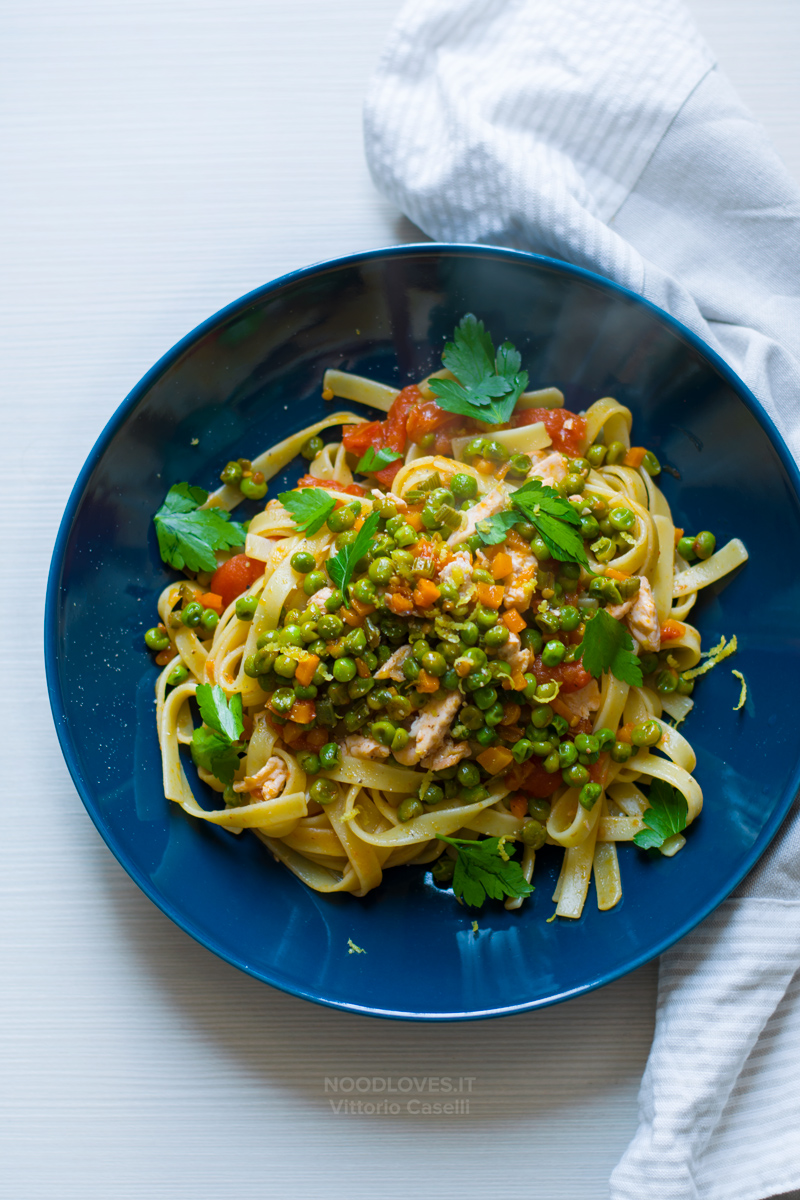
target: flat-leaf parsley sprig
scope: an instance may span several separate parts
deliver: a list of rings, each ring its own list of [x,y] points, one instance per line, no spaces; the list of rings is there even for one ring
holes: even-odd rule
[[[648,798],[649,806],[643,814],[642,819],[647,828],[635,834],[633,840],[636,845],[644,849],[660,849],[669,838],[679,833],[687,827],[688,807],[686,799],[679,790],[662,780],[654,778],[650,787]]]
[[[241,695],[237,693],[228,701],[222,688],[218,685],[199,684],[196,690],[196,699],[205,725],[194,730],[191,746],[192,758],[197,766],[207,770],[226,786],[230,786],[239,766],[240,756],[244,749],[241,739],[243,732],[242,705]]]
[[[349,583],[357,564],[367,552],[376,533],[380,519],[378,512],[374,512],[367,517],[353,542],[342,547],[334,557],[327,562],[328,574],[342,593],[345,605],[349,607]]]
[[[208,491],[184,482],[171,486],[162,505],[153,517],[161,559],[178,570],[186,568],[192,571],[215,571],[218,566],[214,551],[234,548],[245,544],[246,534],[242,525],[230,520],[229,512],[217,507],[201,508],[208,498]]]
[[[633,649],[633,640],[625,625],[610,615],[605,609],[599,608],[594,615],[586,621],[584,634],[578,650],[584,669],[595,678],[600,678],[607,670],[620,681],[641,688],[643,681],[641,665]]]
[[[508,856],[503,849],[504,837],[487,838],[477,841],[437,835],[438,839],[455,848],[458,852],[452,884],[454,895],[472,907],[481,907],[487,897],[495,899],[528,897],[533,891],[533,887],[525,878],[520,864]]]
[[[588,562],[580,530],[580,517],[574,505],[538,479],[531,479],[509,496],[512,509],[499,512],[478,523],[477,532],[484,544],[498,544],[505,540],[508,530],[520,520],[533,524],[552,556],[559,561],[571,561],[587,567]]]
[[[304,532],[311,537],[318,532],[335,509],[336,500],[323,490],[318,488],[301,488],[279,494],[278,500],[289,513],[299,532]]]
[[[369,446],[355,468],[357,473],[377,473],[403,457],[403,455],[387,446],[380,447],[376,450],[373,446]]]
[[[503,424],[508,421],[521,394],[528,385],[528,372],[520,370],[522,357],[510,342],[503,343],[495,353],[493,342],[482,323],[471,313],[465,315],[454,332],[454,342],[446,344],[442,357],[443,364],[455,376],[455,380],[431,379],[429,385],[439,407],[447,411],[493,424]]]

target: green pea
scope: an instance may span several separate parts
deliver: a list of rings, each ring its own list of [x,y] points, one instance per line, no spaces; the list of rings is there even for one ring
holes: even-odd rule
[[[560,765],[559,756],[557,751],[554,751],[543,760],[544,770],[549,774],[556,774],[560,769]]]
[[[462,500],[474,498],[477,494],[477,482],[474,476],[466,473],[459,472],[450,479],[450,488],[454,496]]]
[[[678,553],[688,562],[692,562],[697,556],[695,550],[695,537],[691,536],[684,536],[679,539],[676,549]]]
[[[189,670],[184,664],[179,662],[171,670],[167,677],[167,684],[172,687],[178,686],[187,680],[189,676]]]
[[[539,654],[543,647],[543,638],[541,633],[537,628],[529,627],[521,632],[520,636],[521,644],[524,648],[531,650],[535,654]]]
[[[391,744],[391,749],[393,753],[403,749],[408,745],[410,739],[410,735],[404,728],[400,727],[396,731]]]
[[[317,627],[320,637],[329,640],[331,640],[340,636],[344,627],[344,623],[338,616],[331,614],[326,614],[320,618],[317,623]]]
[[[531,724],[537,729],[543,729],[550,724],[554,714],[553,710],[549,704],[541,704],[533,709],[531,715]]]
[[[627,448],[623,442],[619,441],[612,441],[607,448],[606,463],[610,465],[620,462],[627,455]]]
[[[477,765],[471,762],[462,762],[458,765],[457,772],[457,781],[465,787],[474,787],[479,785],[481,780],[480,770]]]
[[[491,687],[485,686],[477,690],[474,694],[473,698],[478,708],[485,712],[497,701],[497,690]]]
[[[716,540],[714,534],[709,531],[702,531],[697,536],[694,542],[694,551],[698,558],[705,560],[709,558],[714,552],[716,544]]]
[[[575,736],[574,741],[575,746],[579,753],[586,754],[597,754],[599,750],[599,740],[593,735],[584,733],[580,733]]]
[[[375,682],[371,677],[366,677],[358,676],[348,684],[348,693],[351,699],[360,699],[365,696],[371,691],[374,686]]]
[[[152,627],[145,632],[144,639],[147,647],[152,650],[158,652],[162,651],[169,647],[170,643],[170,639],[167,633],[159,627]]]
[[[360,627],[356,627],[349,632],[343,640],[343,644],[346,650],[350,651],[359,656],[366,648],[367,643],[365,631]]]
[[[356,521],[356,514],[353,508],[349,506],[344,506],[331,513],[327,519],[327,524],[330,531],[334,533],[342,533],[351,530]]]
[[[487,657],[484,651],[480,648],[476,646],[467,649],[457,662],[463,662],[469,665],[471,671],[478,669],[485,666],[487,662]]]
[[[280,714],[288,713],[295,701],[294,691],[290,688],[286,687],[280,687],[272,695],[271,705],[274,710]]]
[[[296,624],[289,624],[284,627],[279,637],[280,644],[301,647],[305,645],[301,626]]]
[[[557,640],[554,640],[549,642],[544,646],[541,657],[544,664],[549,667],[553,667],[559,665],[563,660],[566,650],[564,643]]]
[[[562,771],[562,779],[568,786],[575,787],[581,787],[590,780],[589,773],[585,766],[577,762]]]
[[[335,784],[331,781],[324,779],[318,779],[313,782],[309,789],[309,795],[312,800],[321,805],[325,806],[335,801],[337,797],[337,789]]]
[[[481,689],[491,685],[493,677],[490,667],[483,667],[473,671],[464,681],[467,690],[476,693]]]
[[[633,755],[633,747],[628,743],[616,740],[610,751],[610,756],[613,761],[617,763],[626,763]]]
[[[213,631],[219,623],[219,615],[215,610],[208,608],[204,608],[200,620],[200,624],[204,630]]]
[[[678,679],[677,692],[681,695],[688,696],[692,694],[695,685],[694,680],[685,678],[685,674],[681,674]]]
[[[551,725],[553,729],[558,737],[563,737],[569,729],[569,723],[564,717],[559,714],[554,714],[551,721]]]
[[[494,576],[488,571],[481,568],[476,568],[472,573],[471,577],[473,582],[478,583],[483,583],[494,584]]]
[[[595,732],[594,737],[597,742],[598,748],[601,752],[607,749],[615,742],[615,735],[611,729],[604,727]]]
[[[556,748],[550,740],[541,736],[531,742],[532,748],[532,753],[536,756],[543,759],[548,757]]]
[[[447,670],[447,664],[442,654],[435,651],[428,651],[423,657],[421,665],[428,674],[438,678],[443,677]]]
[[[294,677],[297,667],[297,661],[293,658],[279,654],[275,660],[273,669],[276,674],[282,678],[290,678]]]
[[[510,477],[523,478],[527,477],[532,467],[532,460],[527,454],[520,453],[512,455],[510,462],[508,474]]]
[[[524,845],[535,851],[540,849],[545,843],[547,836],[547,832],[545,826],[537,820],[527,820],[523,826],[521,832],[521,839]]]
[[[482,437],[475,437],[464,447],[463,454],[464,461],[470,462],[476,457],[483,457],[484,453],[483,447],[485,439]]]
[[[608,537],[603,536],[591,544],[591,550],[599,562],[603,563],[611,561],[615,557],[617,547],[613,541]]]
[[[394,566],[390,558],[382,556],[374,559],[370,564],[368,570],[369,579],[375,584],[387,584],[394,574]]]
[[[328,654],[327,643],[322,639],[318,639],[306,646],[310,654],[314,654],[321,658],[326,657]]]
[[[510,665],[503,660],[493,660],[490,665],[490,670],[491,678],[495,680],[511,677],[512,672]]]
[[[473,621],[477,624],[480,629],[485,631],[497,624],[498,620],[498,614],[493,610],[486,608],[483,605],[477,604],[472,614]]]
[[[308,775],[315,775],[319,773],[321,766],[320,759],[315,753],[302,751],[298,753],[297,758],[298,763],[302,770]]]
[[[353,594],[358,601],[366,605],[373,605],[376,599],[376,589],[374,584],[368,579],[362,577],[355,582],[352,587]]]
[[[303,590],[307,596],[311,596],[326,586],[327,582],[325,574],[320,570],[315,570],[306,575],[303,581]]]
[[[558,696],[559,686],[555,681],[549,681],[538,686],[535,692],[535,698],[539,703],[548,704]]]
[[[232,785],[226,785],[223,790],[222,797],[227,807],[237,807],[249,802],[243,793],[237,793]]]
[[[365,700],[360,700],[344,714],[344,722],[345,730],[349,733],[353,733],[363,726],[369,719],[371,715],[367,704]]]
[[[622,597],[619,589],[615,581],[603,576],[592,579],[588,590],[590,596],[600,601],[617,605],[622,603]]]
[[[198,603],[193,601],[186,605],[180,614],[180,619],[183,625],[189,627],[195,627],[199,624],[203,614],[203,606]]]
[[[515,524],[513,528],[522,538],[530,543],[537,536],[537,531],[535,526],[528,522],[520,521]]]
[[[411,704],[406,696],[394,696],[386,705],[387,714],[393,721],[400,721],[404,720],[411,714],[412,708]]]
[[[545,825],[551,814],[551,808],[549,802],[545,799],[533,797],[528,797],[528,812],[530,817]]]
[[[484,636],[484,642],[486,646],[492,649],[498,648],[504,645],[509,639],[510,633],[505,625],[499,621],[497,625],[487,630]]]
[[[374,508],[383,519],[387,520],[391,519],[397,515],[397,508],[391,497],[382,495],[374,499]]]
[[[578,760],[578,751],[574,743],[569,741],[560,742],[558,749],[559,761],[562,770],[572,766]]]
[[[480,631],[474,621],[469,620],[463,622],[463,626],[459,631],[460,637],[467,647],[474,647],[477,643]]]
[[[258,605],[258,596],[241,596],[236,600],[235,609],[236,616],[241,620],[248,621],[252,620]]]
[[[410,545],[418,540],[418,535],[411,525],[404,522],[395,532],[394,537],[397,544],[400,548]]]
[[[424,814],[424,810],[422,802],[418,799],[414,797],[406,797],[399,805],[397,809],[397,815],[400,822],[405,823]]]
[[[334,589],[332,593],[323,603],[327,613],[336,613],[343,606],[344,600],[342,592],[338,589]]]
[[[659,671],[655,678],[655,683],[656,689],[660,694],[668,695],[676,691],[678,683],[678,679],[677,674],[670,670]]]
[[[420,788],[420,800],[425,804],[431,806],[441,803],[444,799],[444,792],[441,786],[434,784],[430,784]]]
[[[389,720],[385,718],[373,723],[370,727],[371,735],[383,746],[391,747],[394,736],[397,731],[397,727]]]
[[[290,562],[293,569],[299,573],[306,574],[314,569],[315,565],[315,559],[312,553],[305,551],[297,551],[291,557]]]
[[[484,439],[481,451],[482,456],[493,462],[501,464],[509,461],[510,456],[508,451],[502,443],[494,439]]]
[[[455,868],[455,862],[445,854],[433,863],[431,870],[432,877],[437,884],[444,885],[448,885],[453,879]]]
[[[370,693],[367,698],[368,704],[371,710],[376,712],[386,708],[393,698],[393,693],[386,687],[379,686]]]
[[[623,506],[619,506],[610,510],[608,519],[613,529],[618,531],[629,530],[633,528],[636,521],[635,514],[629,509]]]
[[[498,701],[489,708],[484,714],[484,720],[486,725],[490,727],[494,727],[502,722],[505,715],[505,711],[502,703]]]
[[[479,744],[486,748],[494,744],[497,740],[497,736],[493,730],[485,726],[476,732],[475,739]]]
[[[582,616],[579,610],[574,605],[567,605],[560,610],[560,619],[559,623],[561,631],[570,632],[576,631],[581,622]]]
[[[554,633],[558,631],[560,627],[560,611],[556,608],[551,608],[539,614],[535,619],[540,628],[544,631]]]
[[[597,468],[602,465],[607,453],[607,449],[604,444],[594,443],[587,451],[586,458],[592,467]]]
[[[242,494],[245,498],[253,500],[260,500],[266,495],[268,488],[267,482],[261,472],[256,472],[251,476],[243,478],[239,486]]]
[[[340,755],[339,746],[334,742],[327,742],[319,749],[319,757],[321,768],[327,770],[333,769],[340,762]]]
[[[401,667],[401,672],[406,680],[412,683],[418,680],[421,668],[420,664],[415,661],[413,657],[409,657],[403,663]]]
[[[300,632],[303,643],[307,645],[317,641],[319,637],[317,626],[312,620],[305,620],[300,627]]]
[[[651,719],[644,722],[636,726],[631,733],[631,741],[634,746],[641,747],[647,747],[656,745],[662,737],[662,730],[656,721]]]
[[[549,559],[551,556],[549,548],[539,534],[531,540],[531,549],[537,559],[541,561]]]
[[[600,784],[593,782],[588,782],[583,785],[579,794],[579,803],[585,809],[590,811],[594,806],[602,793],[602,788]]]
[[[590,515],[586,515],[580,518],[580,528],[582,537],[588,540],[599,537],[600,532],[600,528],[596,519]]]
[[[242,479],[243,471],[241,464],[235,461],[229,461],[226,465],[220,475],[220,480],[225,484],[230,485],[237,484]]]
[[[312,684],[304,686],[296,683],[294,690],[297,700],[309,700],[316,699],[318,692],[318,687]]]
[[[324,443],[321,437],[314,435],[305,441],[301,447],[301,455],[309,461],[313,460],[324,448]]]
[[[651,476],[655,476],[659,474],[661,470],[661,465],[657,457],[653,452],[648,450],[644,454],[641,465],[644,470]]]
[[[585,485],[585,481],[582,476],[576,473],[570,473],[558,484],[558,490],[562,495],[567,496],[580,494],[584,489]]]
[[[348,683],[354,679],[356,674],[356,665],[352,657],[347,656],[338,658],[333,664],[332,671],[335,680],[340,683]]]
[[[469,730],[473,731],[479,729],[483,724],[483,715],[480,709],[476,705],[470,704],[462,707],[459,716],[460,721]]]

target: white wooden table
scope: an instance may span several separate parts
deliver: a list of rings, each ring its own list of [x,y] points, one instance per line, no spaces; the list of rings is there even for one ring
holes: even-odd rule
[[[404,1199],[414,1192],[460,1200],[511,1193],[546,1200],[597,1200],[635,1126],[637,1089],[652,1033],[656,972],[654,963],[600,992],[543,1012],[474,1025],[435,1027],[381,1022],[323,1010],[272,990],[227,967],[179,931],[134,886],[101,842],[74,791],[56,743],[44,691],[41,639],[44,582],[57,523],[75,476],[106,419],[147,368],[182,335],[220,306],[286,270],[330,256],[416,238],[419,233],[374,192],[363,161],[359,105],[398,0],[231,0],[224,6],[210,0],[6,0],[2,13],[3,242],[1,454],[2,634],[3,835],[0,844],[0,1196],[5,1200],[124,1200],[146,1196],[208,1200],[276,1196]],[[795,0],[691,0],[691,8],[744,96],[768,126],[791,170],[800,177],[800,11]],[[474,1076],[469,1115],[435,1118],[334,1114],[323,1086],[326,1076]]]

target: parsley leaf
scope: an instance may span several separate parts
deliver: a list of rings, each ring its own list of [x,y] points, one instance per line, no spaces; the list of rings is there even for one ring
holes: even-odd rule
[[[483,324],[472,314],[465,314],[454,333],[454,342],[446,344],[442,357],[443,365],[455,375],[455,380],[431,379],[428,386],[437,398],[438,406],[444,410],[493,424],[503,424],[508,421],[518,399],[528,383],[528,372],[520,371],[521,357],[511,343],[503,343],[495,355],[493,343]]]
[[[529,896],[535,890],[525,879],[520,864],[502,853],[502,838],[487,838],[479,841],[451,838],[437,834],[439,839],[455,847],[458,852],[453,880],[453,888],[456,898],[462,898],[469,906],[480,907],[488,896],[493,899],[501,899],[505,896],[516,898]]]
[[[579,652],[584,669],[597,678],[609,669],[616,678],[633,686],[641,687],[643,682],[640,661],[633,652],[633,641],[625,625],[600,608],[586,624],[583,639],[579,647]]]
[[[290,514],[298,530],[312,536],[318,532],[334,510],[337,501],[320,488],[302,488],[279,494],[278,500]]]
[[[236,747],[224,736],[203,727],[194,730],[191,745],[191,754],[195,765],[208,771],[228,787],[232,783],[240,761]]]
[[[502,542],[508,529],[518,521],[523,520],[534,525],[553,557],[560,561],[573,561],[588,567],[582,538],[579,532],[580,520],[574,506],[552,489],[537,479],[532,479],[510,495],[510,501],[514,508],[496,514],[478,523],[477,532],[484,544],[493,545]]]
[[[212,729],[228,738],[229,741],[237,741],[243,732],[242,711],[242,701],[240,693],[234,694],[228,703],[223,689],[218,685],[199,684],[196,690],[196,698],[203,721]]]
[[[643,849],[660,848],[668,838],[686,829],[688,810],[687,801],[680,791],[666,782],[656,778],[651,784],[648,797],[649,806],[645,811],[642,818],[647,828],[635,834],[633,840],[636,845]]]
[[[222,687],[200,684],[195,692],[202,719],[209,728],[202,727],[194,730],[191,745],[192,758],[196,765],[210,772],[225,785],[230,785],[239,766],[239,751],[236,745],[243,732],[241,695],[235,694],[228,703]]]
[[[404,456],[401,454],[385,446],[376,450],[370,446],[357,464],[356,471],[360,473],[376,473]]]
[[[380,518],[379,513],[375,512],[366,518],[353,543],[342,547],[334,558],[330,559],[327,565],[329,575],[343,595],[345,606],[349,607],[348,585],[357,564],[367,551],[377,530]]]
[[[215,571],[218,565],[213,551],[242,546],[247,536],[242,525],[230,520],[229,512],[217,507],[201,510],[200,506],[207,500],[208,494],[204,489],[182,482],[171,487],[162,505],[153,518],[161,557],[163,561],[179,570],[185,567],[193,571]]]

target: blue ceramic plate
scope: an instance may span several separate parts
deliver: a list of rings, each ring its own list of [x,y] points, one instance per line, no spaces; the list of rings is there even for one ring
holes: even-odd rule
[[[88,458],[67,506],[55,548],[47,595],[46,652],[51,704],[64,755],[84,803],[107,844],[138,885],[173,921],[222,958],[278,988],[327,1005],[383,1016],[445,1020],[498,1015],[546,1005],[607,983],[661,952],[715,908],[749,870],[775,833],[798,786],[798,678],[800,655],[795,616],[800,609],[798,473],[781,439],[752,396],[726,365],[685,328],[635,295],[590,273],[546,258],[498,249],[427,244],[367,253],[302,270],[256,290],[208,320],[163,357],[120,406]],[[437,368],[442,344],[466,310],[480,315],[494,335],[516,343],[534,386],[558,385],[574,410],[610,393],[633,410],[635,436],[680,474],[659,479],[680,527],[715,530],[719,544],[739,535],[751,551],[747,567],[707,591],[693,611],[706,645],[735,632],[750,695],[744,712],[732,711],[740,690],[727,662],[701,681],[686,731],[695,746],[706,807],[676,859],[652,859],[632,846],[621,848],[624,899],[612,912],[598,912],[592,887],[582,919],[547,922],[561,851],[538,855],[534,898],[517,914],[492,904],[481,913],[477,937],[468,912],[418,868],[396,869],[365,899],[307,891],[251,834],[237,838],[187,816],[163,797],[154,716],[155,668],[142,642],[160,590],[171,576],[159,559],[151,519],[170,484],[185,479],[211,489],[226,460],[256,453],[325,413],[320,393],[324,368],[337,366],[401,386]],[[299,460],[277,482],[291,486],[303,469]],[[367,952],[348,954],[348,938]]]

